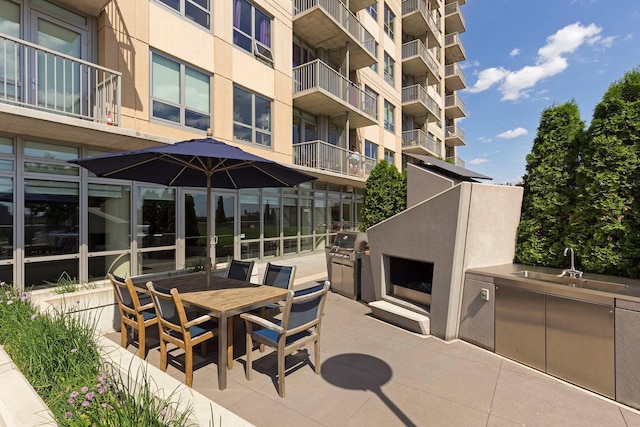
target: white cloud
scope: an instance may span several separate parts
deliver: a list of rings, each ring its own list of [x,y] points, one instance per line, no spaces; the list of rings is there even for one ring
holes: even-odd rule
[[[479,137],[477,140],[481,142],[491,142],[492,140],[491,138],[483,137]]]
[[[520,127],[514,129],[508,130],[497,135],[495,136],[502,139],[511,139],[516,138],[520,136],[527,135],[528,131],[524,128]]]
[[[485,163],[489,162],[489,159],[483,157],[479,158],[476,158],[466,162],[472,165],[476,165]]]
[[[508,54],[512,57],[519,55],[520,51],[520,49],[519,48],[515,48]]]
[[[485,91],[494,85],[499,84],[498,90],[502,93],[502,100],[516,100],[529,97],[529,89],[543,80],[563,72],[569,65],[566,56],[573,53],[584,44],[595,46],[596,45],[606,48],[610,46],[615,38],[599,36],[603,29],[594,24],[584,26],[579,21],[562,28],[546,39],[547,43],[538,50],[538,57],[535,64],[525,66],[518,70],[513,71],[500,67],[492,67],[478,72],[478,78],[475,85],[468,90],[473,93]],[[511,56],[520,52],[517,48],[511,52]]]

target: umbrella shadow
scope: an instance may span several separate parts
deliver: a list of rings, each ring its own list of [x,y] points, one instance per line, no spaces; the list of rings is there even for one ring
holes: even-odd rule
[[[369,355],[357,353],[347,353],[334,356],[326,360],[322,365],[321,373],[324,380],[332,384],[341,388],[353,390],[369,390],[375,393],[388,408],[396,415],[403,425],[408,426],[417,426],[408,417],[382,390],[382,386],[388,382],[391,378],[393,373],[391,367],[384,361],[380,359]],[[366,385],[362,379],[362,372],[367,375]]]

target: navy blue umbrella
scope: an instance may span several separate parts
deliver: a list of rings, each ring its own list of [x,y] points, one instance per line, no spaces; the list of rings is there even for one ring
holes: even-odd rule
[[[211,188],[239,189],[244,188],[291,187],[316,178],[270,160],[246,152],[239,148],[211,138],[195,139],[137,150],[120,152],[69,161],[86,168],[101,177],[139,181],[173,186],[200,187],[207,187],[207,232],[211,231]],[[209,285],[211,267],[211,244],[208,243],[206,264],[207,280]]]

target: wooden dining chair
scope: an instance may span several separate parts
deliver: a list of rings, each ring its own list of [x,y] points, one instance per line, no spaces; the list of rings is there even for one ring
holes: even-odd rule
[[[330,285],[328,281],[323,284],[294,292],[290,290],[285,303],[282,320],[269,320],[253,314],[245,313],[239,315],[245,320],[246,332],[246,379],[251,381],[252,371],[252,357],[254,342],[271,347],[276,349],[278,360],[278,387],[280,397],[285,397],[285,357],[293,353],[311,343],[314,343],[314,369],[316,374],[320,374],[320,333],[324,307]]]
[[[226,277],[247,282],[249,282],[251,278],[252,272],[256,261],[243,261],[232,259],[227,270]]]
[[[158,319],[152,302],[142,305],[133,283],[129,277],[124,279],[117,277],[111,273],[108,273],[108,277],[113,286],[116,300],[119,308],[120,316],[121,340],[121,346],[127,348],[130,342],[135,340],[136,334],[138,338],[138,354],[143,360],[146,356],[146,328],[158,323]]]
[[[262,282],[262,285],[273,286],[285,289],[292,290],[296,271],[296,266],[288,266],[278,265],[267,262]],[[284,301],[273,304],[268,304],[260,309],[260,316],[265,317],[268,312],[275,312],[274,315],[280,313],[284,305]]]
[[[212,321],[212,317],[208,315],[198,315],[194,312],[187,312],[184,307],[177,288],[166,291],[154,288],[153,283],[148,281],[147,287],[151,296],[158,320],[160,339],[161,360],[160,365],[161,371],[166,371],[168,360],[167,344],[170,343],[184,350],[185,354],[185,385],[192,387],[193,371],[193,347],[201,343],[202,356],[206,356],[206,342],[216,336],[217,332],[216,324]]]

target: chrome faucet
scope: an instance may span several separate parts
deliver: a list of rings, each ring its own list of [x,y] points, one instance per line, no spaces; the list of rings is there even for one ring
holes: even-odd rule
[[[566,275],[567,275],[571,278],[578,278],[582,279],[583,272],[576,269],[575,266],[574,253],[574,249],[570,247],[568,247],[564,249],[564,254],[565,258],[570,250],[571,261],[571,265],[570,269],[566,269],[558,276],[562,277]]]

